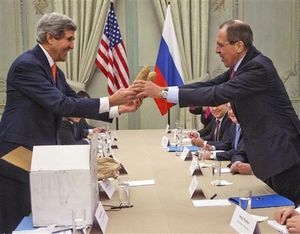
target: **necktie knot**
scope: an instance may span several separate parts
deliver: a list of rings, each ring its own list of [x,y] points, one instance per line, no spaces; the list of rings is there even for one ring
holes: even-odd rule
[[[55,63],[51,66],[51,68],[52,76],[55,83],[56,79],[56,75],[57,67]]]

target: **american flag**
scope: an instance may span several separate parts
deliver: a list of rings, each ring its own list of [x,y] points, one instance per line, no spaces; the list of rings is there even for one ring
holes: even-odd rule
[[[126,50],[122,39],[117,20],[114,10],[112,1],[111,3],[110,8],[107,18],[103,34],[100,41],[97,56],[95,62],[97,66],[103,73],[107,77],[108,81],[108,93],[111,95],[116,91],[121,88],[125,87],[126,89],[129,85],[129,73],[128,69],[127,60]]]

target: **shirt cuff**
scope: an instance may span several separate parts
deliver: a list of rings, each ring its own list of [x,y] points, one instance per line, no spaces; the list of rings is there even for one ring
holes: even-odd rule
[[[117,117],[121,116],[120,115],[118,110],[118,106],[114,106],[110,108],[109,113],[109,118],[111,119]]]
[[[100,102],[99,111],[100,115],[102,113],[109,112],[110,108],[109,104],[109,100],[108,97],[102,97],[104,98],[100,98]]]
[[[212,147],[212,150],[216,150],[216,148],[213,144],[211,147]]]
[[[179,103],[178,98],[179,100],[179,88],[176,86],[170,86],[172,87],[168,87],[168,93],[167,100],[169,103],[173,103],[177,104]]]
[[[212,159],[216,159],[216,153],[217,152],[213,151],[212,150],[210,158]]]
[[[89,136],[90,135],[93,134],[93,129],[87,129],[88,131]]]

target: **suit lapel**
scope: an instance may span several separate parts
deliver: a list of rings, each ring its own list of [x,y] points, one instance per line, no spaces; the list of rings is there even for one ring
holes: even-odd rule
[[[54,85],[55,85],[54,80],[53,82],[51,68],[46,56],[43,51],[40,47],[41,46],[37,45],[33,48],[33,52],[44,68],[46,72],[47,76],[47,79]]]

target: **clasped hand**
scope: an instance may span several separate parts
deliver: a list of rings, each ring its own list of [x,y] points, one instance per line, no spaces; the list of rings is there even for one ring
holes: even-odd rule
[[[133,91],[137,93],[137,98],[143,98],[148,97],[157,98],[161,98],[161,93],[163,89],[163,88],[157,85],[151,81],[139,80],[135,80],[133,84],[130,88]]]

